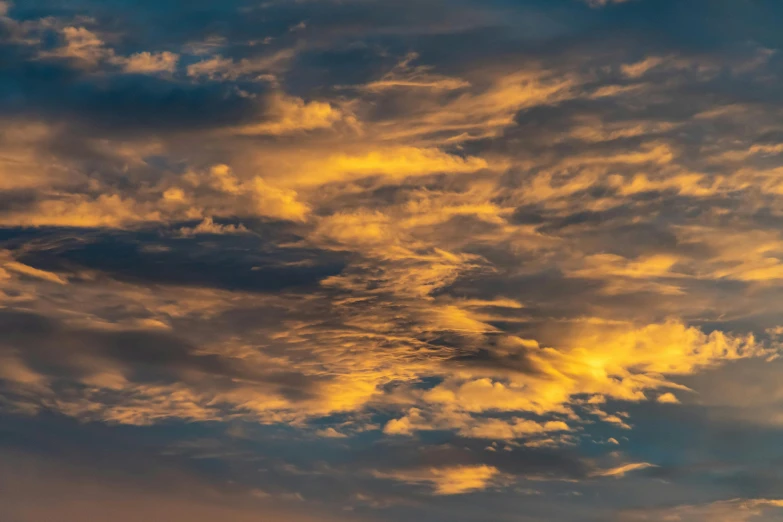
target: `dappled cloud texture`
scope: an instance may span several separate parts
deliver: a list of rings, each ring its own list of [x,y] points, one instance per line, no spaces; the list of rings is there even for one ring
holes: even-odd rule
[[[783,329],[783,186],[782,4],[771,0],[459,0],[177,1],[0,0],[0,462],[0,519],[14,522],[119,520],[444,521],[762,521],[783,519],[783,387],[780,382]]]

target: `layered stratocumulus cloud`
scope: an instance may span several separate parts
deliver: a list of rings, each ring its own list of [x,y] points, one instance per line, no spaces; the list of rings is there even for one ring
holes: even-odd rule
[[[664,0],[521,2],[372,1],[155,3],[87,2],[0,2],[0,314],[0,450],[28,473],[12,489],[2,515],[26,522],[59,515],[98,521],[125,504],[130,518],[267,517],[290,520],[521,520],[708,520],[776,520],[783,477],[776,466],[783,400],[778,382],[783,270],[783,162],[777,4]],[[68,504],[80,483],[101,497],[92,505]],[[154,487],[136,482],[143,476],[172,476]],[[33,506],[39,486],[52,503]],[[187,499],[200,490],[198,516]]]

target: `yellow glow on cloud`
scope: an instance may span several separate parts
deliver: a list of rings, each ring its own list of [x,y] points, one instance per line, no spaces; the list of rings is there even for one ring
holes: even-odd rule
[[[385,147],[362,154],[354,154],[338,153],[311,163],[306,163],[300,167],[296,180],[298,184],[309,186],[325,184],[331,182],[348,181],[373,176],[382,176],[386,178],[398,180],[408,177],[445,173],[450,174],[469,173],[491,168],[491,164],[482,158],[470,157],[463,158],[432,148],[404,147]]]
[[[495,480],[502,479],[502,475],[496,467],[484,465],[476,466],[458,466],[405,471],[400,471],[389,473],[376,472],[375,477],[386,478],[414,484],[425,483],[432,486],[435,495],[451,495],[464,494],[484,489],[492,485]]]
[[[27,276],[60,284],[67,284],[67,280],[56,274],[46,271],[34,268],[15,261],[7,261],[2,263],[2,267],[6,270]]]
[[[13,215],[0,219],[2,223],[26,226],[44,226],[48,225],[72,227],[109,227],[122,228],[125,224],[141,221],[159,221],[161,216],[160,211],[145,205],[140,205],[135,201],[116,194],[108,195],[104,194],[95,199],[91,200],[84,197],[72,197],[42,201],[34,212]]]
[[[296,55],[296,50],[292,48],[278,51],[268,56],[263,56],[238,60],[224,57],[218,54],[190,65],[186,68],[188,75],[195,78],[206,77],[211,79],[234,80],[244,77],[262,81],[273,82],[275,73]]]
[[[432,67],[420,65],[415,67],[410,64],[418,58],[418,53],[409,53],[402,61],[380,79],[366,84],[363,88],[369,91],[383,91],[389,89],[421,89],[438,91],[443,90],[454,90],[469,87],[470,83],[460,79],[436,74],[431,72]]]
[[[293,132],[306,131],[328,128],[344,117],[343,113],[328,103],[316,101],[306,102],[297,98],[278,95],[270,100],[271,109],[267,117],[270,121],[243,126],[235,130],[238,134],[249,135],[260,135],[264,134],[279,135]]]
[[[718,331],[707,335],[694,328],[673,322],[645,326],[639,329],[588,325],[580,328],[563,341],[563,346],[528,351],[527,355],[542,374],[514,376],[503,382],[487,378],[466,379],[457,377],[446,381],[423,394],[422,398],[426,403],[457,408],[465,412],[525,411],[541,414],[566,412],[571,397],[581,394],[623,400],[638,401],[646,398],[645,392],[673,384],[667,380],[666,375],[686,375],[716,364],[745,357],[757,356],[764,351],[750,338],[732,338]]]
[[[458,437],[505,442],[509,450],[573,444],[597,420],[614,429],[634,430],[632,415],[610,409],[619,401],[655,401],[662,410],[676,409],[686,389],[677,379],[751,357],[775,359],[775,341],[732,332],[739,321],[763,321],[783,278],[783,242],[778,229],[783,189],[778,115],[744,104],[694,108],[694,117],[643,116],[651,106],[678,97],[690,74],[702,82],[718,71],[717,60],[642,54],[600,66],[578,53],[551,64],[526,59],[450,65],[420,64],[414,51],[363,77],[359,85],[333,85],[304,94],[286,92],[287,70],[299,66],[296,55],[327,44],[316,20],[294,26],[287,49],[282,37],[232,43],[220,35],[173,51],[149,50],[121,57],[111,46],[125,37],[97,30],[97,21],[39,22],[63,38],[60,47],[44,50],[25,39],[36,59],[53,60],[89,81],[127,74],[155,75],[154,82],[225,92],[255,106],[251,116],[136,137],[91,123],[89,110],[73,127],[67,116],[27,116],[3,121],[0,130],[0,190],[0,224],[9,227],[80,227],[102,237],[131,237],[137,229],[159,233],[161,244],[139,245],[142,252],[176,251],[170,243],[238,259],[268,256],[295,275],[266,286],[240,288],[244,276],[265,284],[264,261],[237,271],[230,292],[216,274],[193,274],[197,290],[184,284],[120,283],[118,275],[86,265],[73,274],[52,272],[0,255],[0,305],[54,318],[67,330],[170,336],[183,339],[183,365],[171,364],[169,381],[136,382],[136,363],[86,350],[63,378],[84,392],[58,396],[49,375],[18,353],[0,354],[0,377],[32,397],[24,407],[50,409],[75,418],[142,426],[173,419],[202,422],[238,419],[300,427],[333,415],[345,423],[308,432],[335,442],[367,429],[400,444],[420,431],[446,430]],[[456,495],[485,490],[511,481],[494,465],[426,465],[374,476],[431,488],[435,495]],[[622,477],[655,464],[633,462],[585,473],[585,477]],[[594,7],[623,3],[619,0],[586,0]],[[702,331],[696,324],[721,324],[721,330]],[[698,146],[681,136],[708,136]],[[49,237],[25,246],[46,249]],[[725,75],[745,73],[728,63]],[[271,248],[248,246],[257,237]],[[600,444],[619,444],[603,433]]]
[[[172,72],[176,69],[179,58],[177,54],[166,51],[158,53],[143,52],[132,55],[122,61],[125,71],[131,73],[143,73]]]
[[[596,477],[621,477],[626,475],[627,473],[648,468],[655,467],[653,464],[641,462],[642,463],[632,463],[613,468],[597,471],[592,475]]]

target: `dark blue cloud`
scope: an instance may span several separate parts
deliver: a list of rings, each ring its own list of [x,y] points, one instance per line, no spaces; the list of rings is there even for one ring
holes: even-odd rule
[[[97,76],[85,73],[60,60],[38,60],[32,56],[16,56],[17,60],[0,64],[0,115],[7,117],[39,119],[58,123],[68,121],[72,131],[98,135],[133,135],[207,129],[263,120],[265,108],[263,91],[256,100],[240,95],[237,91],[221,84],[199,84],[185,83],[143,75],[113,74]]]
[[[64,270],[87,269],[97,270],[117,279],[145,284],[166,284],[217,288],[255,292],[269,292],[313,288],[324,278],[339,274],[345,266],[346,260],[340,255],[332,252],[296,247],[285,248],[277,246],[273,237],[269,239],[252,234],[175,237],[157,232],[97,232],[53,231],[49,229],[45,234],[22,231],[7,231],[9,245],[18,244],[20,237],[39,236],[41,244],[46,246],[39,250],[27,248],[18,258],[21,262],[46,270]]]

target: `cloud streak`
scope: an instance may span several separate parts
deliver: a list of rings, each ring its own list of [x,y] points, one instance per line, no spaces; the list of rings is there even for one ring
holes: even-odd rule
[[[204,2],[187,7],[168,0],[131,10],[125,2],[0,2],[0,181],[0,425],[0,452],[24,454],[22,466],[35,471],[55,448],[112,461],[130,439],[146,457],[177,469],[177,482],[191,480],[205,491],[204,510],[240,520],[257,507],[268,518],[381,520],[544,520],[766,520],[778,505],[773,491],[783,484],[774,459],[782,402],[778,390],[782,267],[780,42],[775,29],[783,11],[768,1],[741,8],[722,2],[619,1],[427,2]],[[192,516],[174,485],[156,497],[162,511],[129,510],[129,516]],[[57,477],[45,486],[67,497],[75,463],[56,457]],[[0,515],[24,521],[51,515],[16,504]],[[70,517],[103,517],[102,505],[67,512]],[[133,501],[100,489],[108,507]],[[83,440],[106,440],[109,447],[82,448]],[[91,471],[82,480],[99,485],[102,474]]]

